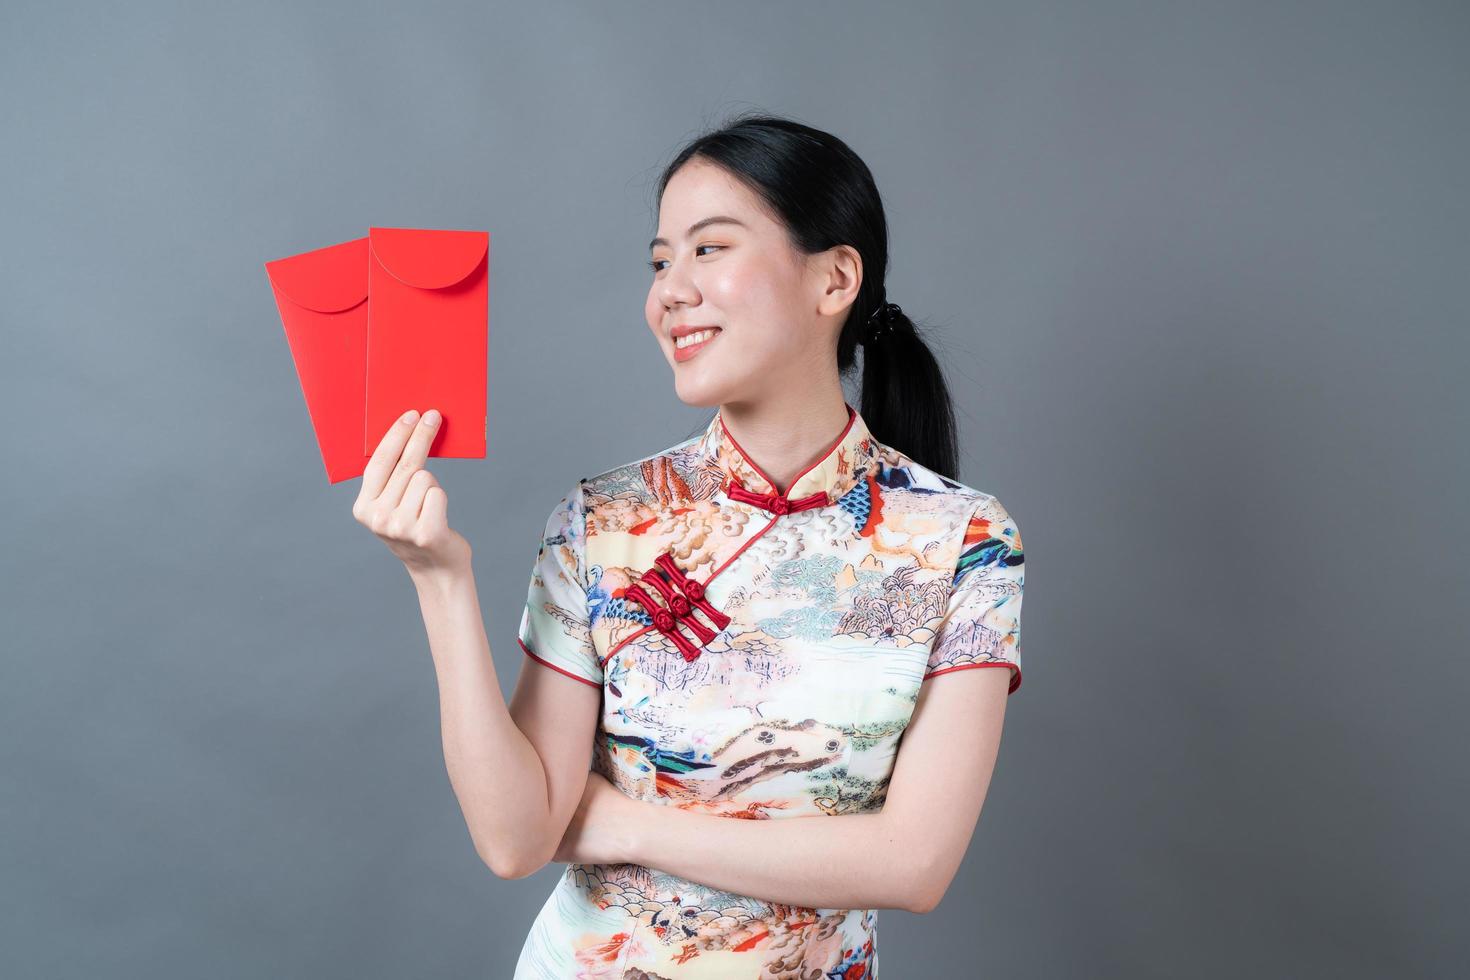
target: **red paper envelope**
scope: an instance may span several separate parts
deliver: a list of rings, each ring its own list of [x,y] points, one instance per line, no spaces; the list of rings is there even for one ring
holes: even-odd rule
[[[488,278],[488,232],[370,227],[368,274],[369,305],[365,426],[361,434],[362,448],[370,454],[390,426],[406,411],[437,408],[444,419],[430,451],[430,456],[483,458],[486,454]]]
[[[362,238],[265,263],[330,484],[362,475],[370,454],[363,452],[363,436],[368,319],[368,238]]]

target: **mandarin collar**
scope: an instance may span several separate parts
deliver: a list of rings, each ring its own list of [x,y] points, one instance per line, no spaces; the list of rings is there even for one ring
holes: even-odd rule
[[[835,503],[864,478],[877,454],[876,445],[860,413],[849,403],[844,402],[848,415],[848,423],[816,461],[800,473],[784,495],[778,494],[775,485],[737,442],[725,426],[722,412],[718,412],[708,425],[699,443],[699,452],[707,465],[717,468],[722,475],[721,490],[729,497],[733,484],[750,493],[770,496],[773,501],[782,498],[789,504],[825,495],[825,501],[817,501],[823,506]]]

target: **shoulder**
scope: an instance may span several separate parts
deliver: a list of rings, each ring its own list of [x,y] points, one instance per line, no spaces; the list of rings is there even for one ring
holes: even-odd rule
[[[718,491],[721,481],[721,471],[700,454],[702,435],[696,434],[650,454],[624,462],[581,479],[586,508],[590,510],[613,502],[668,506],[708,499]]]
[[[904,509],[925,511],[957,534],[962,534],[978,523],[1015,525],[1013,519],[994,494],[940,473],[918,462],[895,448],[875,442],[876,458],[872,480],[883,494],[904,505]]]

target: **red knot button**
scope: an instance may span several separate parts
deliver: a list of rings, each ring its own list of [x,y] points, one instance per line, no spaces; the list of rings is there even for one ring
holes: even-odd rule
[[[788,501],[783,497],[777,497],[772,501],[771,508],[774,513],[779,515],[788,513]]]
[[[684,585],[685,590],[687,594],[692,600],[698,601],[704,598],[704,588],[702,583],[692,579],[686,579]]]
[[[689,614],[692,608],[688,600],[683,594],[675,594],[669,604],[670,608],[675,616],[683,617]]]
[[[659,631],[667,633],[674,627],[675,621],[673,616],[668,610],[662,609],[658,609],[654,614],[652,618],[655,626]]]

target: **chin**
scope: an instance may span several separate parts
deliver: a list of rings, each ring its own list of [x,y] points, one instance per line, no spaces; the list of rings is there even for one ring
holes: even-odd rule
[[[681,377],[676,366],[675,383],[675,392],[680,401],[691,407],[714,408],[729,400],[735,391],[739,390],[739,385],[732,385],[728,379],[717,379]]]

